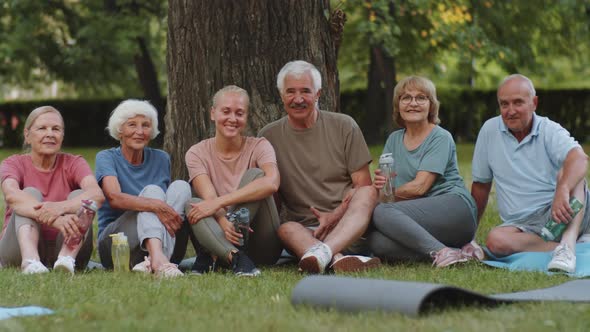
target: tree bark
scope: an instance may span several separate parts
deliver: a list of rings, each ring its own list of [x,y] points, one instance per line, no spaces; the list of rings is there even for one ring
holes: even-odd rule
[[[367,143],[372,144],[380,144],[384,143],[387,136],[392,130],[394,125],[392,120],[393,106],[393,91],[395,84],[396,71],[394,58],[390,56],[379,46],[374,46],[370,48],[370,61],[368,75],[368,80],[366,110],[367,114],[363,129]]]
[[[305,0],[243,0],[239,1],[179,0],[169,0],[168,21],[168,44],[167,59],[169,88],[166,118],[166,130],[164,147],[172,157],[172,173],[174,178],[186,178],[187,174],[183,156],[193,144],[212,136],[214,127],[209,118],[211,98],[216,91],[226,85],[234,84],[248,90],[251,101],[249,111],[249,134],[255,134],[260,128],[283,115],[282,103],[276,87],[276,74],[286,62],[299,59],[313,63],[322,73],[322,94],[319,107],[332,111],[338,111],[339,96],[335,49],[326,15],[329,11],[329,1]]]

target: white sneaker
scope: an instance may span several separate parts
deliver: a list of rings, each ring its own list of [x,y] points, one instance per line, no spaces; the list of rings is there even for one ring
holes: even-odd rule
[[[50,271],[40,262],[41,261],[28,259],[22,262],[28,264],[22,268],[22,263],[21,265],[23,274],[36,274],[47,273]]]
[[[567,244],[563,243],[556,247],[552,254],[553,258],[548,265],[548,270],[554,272],[561,272],[574,273],[576,268],[576,258],[575,253]]]
[[[147,273],[151,273],[152,271],[151,264],[148,256],[144,256],[144,261],[139,263],[135,265],[132,269],[133,272]]]
[[[321,242],[308,249],[302,257],[298,265],[300,271],[316,274],[323,273],[326,267],[332,259],[332,252],[329,246]]]
[[[185,275],[179,270],[177,265],[172,263],[165,263],[156,271],[155,272],[156,277],[163,278],[172,278],[181,277]]]
[[[55,263],[54,262],[53,270],[58,272],[62,272],[69,273],[73,275],[74,273],[75,264],[75,260],[73,257],[69,256],[59,256]]]

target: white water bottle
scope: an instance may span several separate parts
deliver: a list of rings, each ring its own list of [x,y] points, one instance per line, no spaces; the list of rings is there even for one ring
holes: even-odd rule
[[[385,153],[380,156],[379,161],[379,167],[381,171],[381,175],[385,177],[385,183],[381,192],[381,202],[385,203],[394,201],[395,191],[394,180],[395,176],[394,167],[394,159],[391,153]]]

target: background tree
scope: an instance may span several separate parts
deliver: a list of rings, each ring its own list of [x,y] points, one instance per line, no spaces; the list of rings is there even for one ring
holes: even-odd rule
[[[78,95],[109,96],[115,95],[136,96],[142,95],[153,102],[159,110],[164,111],[164,100],[162,96],[158,74],[163,68],[165,44],[165,29],[160,28],[166,17],[166,3],[162,0],[95,0],[79,1],[57,0],[46,1],[26,0],[9,0],[0,5],[0,76],[4,84],[14,84],[25,87],[38,83],[46,83],[56,80],[75,85]]]
[[[588,51],[589,3],[584,0],[497,1],[449,0],[434,1],[412,0],[352,0],[344,3],[343,7],[350,19],[344,30],[344,40],[339,65],[342,75],[344,88],[357,88],[366,82],[368,98],[359,122],[371,143],[382,142],[390,129],[386,124],[391,124],[391,107],[388,103],[390,84],[395,84],[395,76],[399,74],[405,75],[417,73],[429,76],[434,79],[439,87],[450,84],[473,87],[478,86],[494,87],[499,79],[507,73],[524,72],[533,77],[537,74],[541,82],[556,84],[583,71],[590,61]]]
[[[322,74],[323,83],[320,108],[338,112],[339,89],[336,62],[339,20],[329,21],[330,10],[329,1],[277,0],[270,1],[262,0],[222,1],[194,0],[170,0],[168,14],[168,77],[169,85],[167,121],[167,128],[164,147],[172,155],[173,177],[186,177],[186,168],[184,164],[184,155],[191,145],[211,136],[214,127],[209,116],[210,102],[214,92],[226,85],[235,84],[247,90],[250,95],[249,125],[251,133],[255,133],[263,126],[284,115],[275,82],[277,73],[286,62],[301,58],[316,65]]]

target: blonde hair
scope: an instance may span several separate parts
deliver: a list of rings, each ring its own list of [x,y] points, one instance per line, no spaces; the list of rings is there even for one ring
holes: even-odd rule
[[[60,118],[62,123],[62,128],[65,129],[65,124],[63,118],[61,114],[58,110],[51,106],[40,106],[32,111],[27,117],[25,121],[23,135],[24,136],[26,132],[30,130],[37,118],[42,115],[48,113],[53,113],[57,114]],[[26,143],[26,138],[23,144],[23,149],[27,152],[30,148],[30,144]]]
[[[235,85],[229,85],[222,88],[215,93],[212,99],[212,107],[215,108],[221,97],[227,93],[237,93],[245,97],[246,99],[246,108],[249,108],[250,99],[249,98],[248,92],[244,89]]]
[[[409,76],[400,81],[394,88],[393,105],[393,121],[401,127],[405,128],[405,122],[402,118],[399,111],[399,102],[404,93],[410,90],[416,90],[420,91],[426,95],[430,101],[430,104],[428,118],[428,122],[435,124],[439,124],[440,120],[438,116],[439,108],[440,104],[436,95],[436,89],[434,83],[427,78],[419,76]]]

